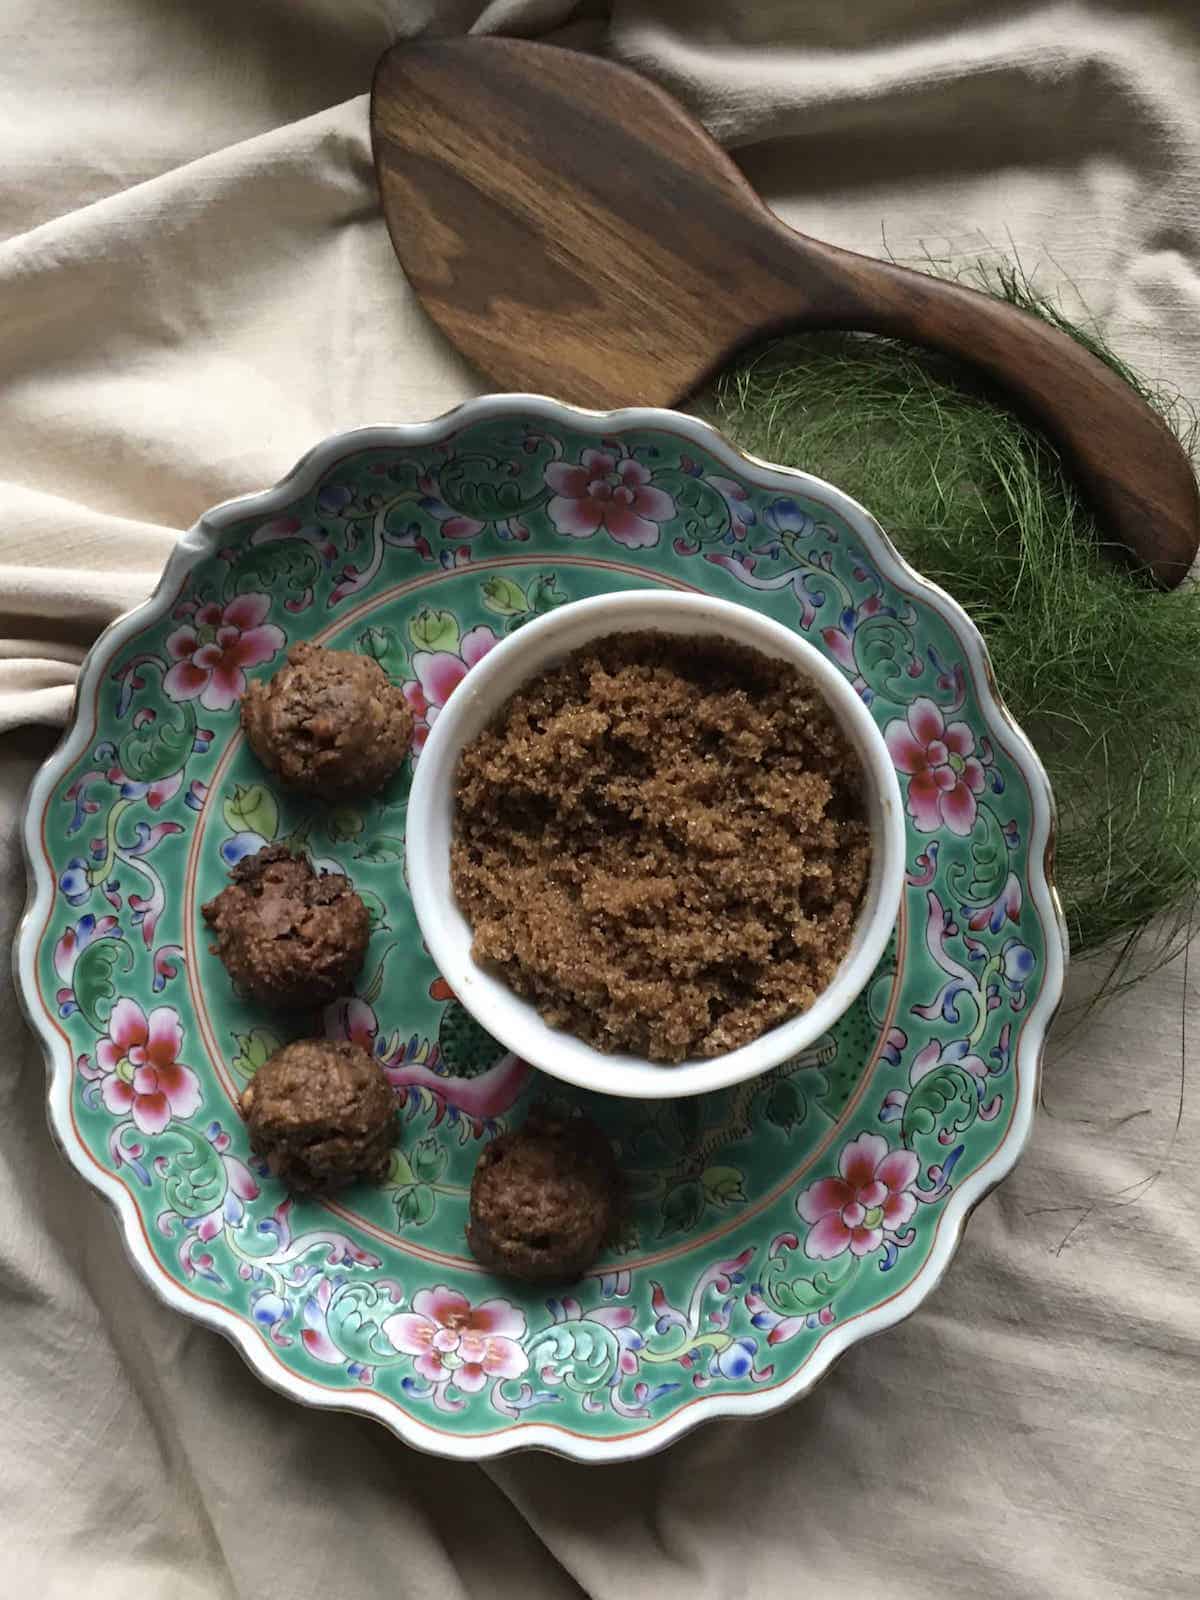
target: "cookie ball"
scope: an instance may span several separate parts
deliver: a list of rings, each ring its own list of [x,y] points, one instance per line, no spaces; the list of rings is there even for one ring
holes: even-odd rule
[[[609,1142],[595,1125],[582,1117],[559,1117],[535,1111],[519,1130],[500,1135],[482,1152],[472,1180],[467,1236],[470,1249],[480,1262],[497,1273],[530,1282],[575,1279],[594,1262],[610,1232],[618,1207],[619,1174]]]
[[[264,1063],[240,1097],[240,1109],[249,1131],[251,1145],[290,1190],[309,1193],[332,1190],[360,1180],[379,1183],[387,1174],[395,1131],[395,1098],[380,1063],[369,1053],[351,1042],[310,1039],[287,1044]]]
[[[210,951],[221,959],[238,989],[260,1005],[282,1009],[313,1009],[346,994],[365,958],[370,932],[369,917],[365,904],[344,874],[315,872],[308,858],[276,844],[242,860],[232,871],[230,884],[201,910],[216,937]]]
[[[401,690],[393,685],[375,659],[301,642],[289,651],[287,662],[271,679],[252,681],[241,703],[241,721],[248,740],[258,758],[290,788],[330,800],[374,793],[392,777],[408,754],[414,720]]]

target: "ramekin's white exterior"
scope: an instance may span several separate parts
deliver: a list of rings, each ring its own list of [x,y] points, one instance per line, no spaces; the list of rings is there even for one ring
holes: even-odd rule
[[[634,1098],[665,1098],[712,1092],[764,1072],[799,1053],[833,1025],[864,988],[884,950],[898,914],[904,867],[905,835],[901,797],[894,767],[873,717],[837,668],[795,632],[747,607],[709,596],[650,589],[582,600],[535,620],[504,640],[474,666],[443,708],[420,755],[407,809],[407,873],[414,909],[431,957],[463,1005],[507,1048],[555,1078],[602,1093]],[[456,769],[463,749],[487,726],[524,681],[599,637],[642,630],[735,641],[793,665],[823,696],[860,758],[872,843],[872,869],[852,943],[834,978],[812,1007],[727,1055],[667,1066],[628,1054],[604,1054],[577,1037],[548,1026],[529,1003],[471,958],[472,931],[452,893],[450,867]]]

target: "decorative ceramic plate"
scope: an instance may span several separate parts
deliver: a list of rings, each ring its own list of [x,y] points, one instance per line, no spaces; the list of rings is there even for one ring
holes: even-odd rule
[[[218,507],[182,539],[153,598],[107,630],[82,668],[73,726],[34,784],[25,825],[32,898],[18,941],[18,982],[49,1059],[51,1125],[72,1164],[116,1206],[134,1263],[170,1305],[229,1336],[264,1379],[301,1401],[367,1413],[425,1450],[474,1460],[533,1445],[591,1461],[646,1455],[708,1417],[761,1415],[806,1392],[842,1350],[913,1311],[945,1271],[971,1208],[1012,1166],[1030,1133],[1043,1037],[1064,985],[1064,935],[1049,877],[1053,805],[1043,769],[998,700],[981,640],[961,609],[908,568],[864,509],[818,479],[747,459],[704,424],[663,410],[591,414],[535,397],[477,400],[428,425],[359,430],[324,442],[273,490]],[[900,775],[910,839],[906,889],[893,941],[860,1002],[818,1045],[763,1078],[707,1098],[653,1102],[592,1098],[536,1076],[480,1030],[432,967],[414,922],[402,869],[411,763],[375,801],[316,808],[276,789],[239,734],[238,703],[250,676],[272,674],[293,642],[310,639],[371,654],[403,689],[417,718],[413,760],[447,697],[500,636],[573,599],[652,584],[705,591],[758,608],[802,632],[837,663],[876,715]],[[360,987],[314,1024],[373,1050],[396,1090],[402,1131],[384,1187],[356,1187],[325,1203],[292,1200],[251,1155],[234,1100],[291,1029],[240,1001],[207,945],[199,910],[239,859],[276,839],[307,848],[320,868],[348,873],[370,907],[374,933]],[[633,1198],[624,1232],[591,1275],[548,1293],[492,1278],[473,1262],[463,1240],[469,1179],[482,1146],[544,1094],[583,1105],[612,1136]]]

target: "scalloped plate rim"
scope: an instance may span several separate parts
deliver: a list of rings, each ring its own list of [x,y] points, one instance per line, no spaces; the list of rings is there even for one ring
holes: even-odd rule
[[[225,1336],[267,1386],[304,1405],[372,1417],[413,1447],[446,1458],[480,1463],[531,1448],[590,1463],[629,1461],[654,1454],[704,1422],[724,1418],[754,1418],[778,1411],[809,1393],[848,1348],[910,1316],[942,1280],[973,1210],[1013,1169],[1031,1135],[1047,1031],[1063,999],[1069,942],[1052,872],[1056,817],[1053,795],[1042,762],[999,694],[985,641],[957,600],[909,566],[878,521],[857,501],[820,477],[743,452],[707,421],[666,408],[630,407],[606,412],[577,407],[539,394],[477,396],[425,422],[365,425],[330,435],[306,452],[272,488],[229,499],[204,512],[175,546],[150,597],[106,626],[81,663],[71,714],[61,740],[39,769],[30,786],[21,823],[28,896],[13,944],[14,983],[25,1018],[42,1044],[48,1076],[47,1111],[51,1135],[69,1164],[114,1207],[127,1253],[142,1280],[170,1307]],[[952,627],[974,670],[982,709],[1008,728],[1015,758],[1029,782],[1035,822],[1029,849],[1030,892],[1046,924],[1045,981],[1025,1020],[1018,1048],[1026,1067],[1008,1135],[1000,1147],[949,1196],[941,1230],[919,1275],[893,1300],[829,1331],[805,1366],[783,1385],[763,1393],[706,1396],[630,1438],[603,1441],[565,1433],[553,1425],[525,1421],[486,1437],[455,1436],[430,1427],[374,1392],[332,1397],[276,1362],[250,1323],[222,1307],[192,1296],[165,1273],[147,1248],[136,1206],[126,1184],[97,1165],[70,1129],[69,1101],[73,1061],[34,999],[38,927],[53,904],[54,882],[41,853],[40,824],[54,789],[88,741],[80,710],[103,668],[130,638],[165,615],[186,574],[216,550],[223,530],[249,516],[270,515],[313,487],[328,468],[344,455],[374,448],[410,448],[439,442],[468,425],[499,416],[520,414],[599,432],[670,427],[767,489],[801,490],[832,505],[866,542],[886,575],[904,589],[921,593]]]

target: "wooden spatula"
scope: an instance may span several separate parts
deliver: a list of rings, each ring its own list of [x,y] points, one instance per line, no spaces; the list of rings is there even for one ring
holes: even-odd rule
[[[385,215],[396,253],[426,308],[456,346],[500,388],[543,392],[584,406],[676,405],[750,340],[786,329],[851,329],[891,335],[952,354],[999,383],[1054,439],[1107,532],[1166,587],[1184,578],[1200,542],[1200,510],[1194,473],[1175,438],[1133,389],[1069,337],[1033,316],[981,293],[825,244],[787,228],[769,212],[725,153],[667,93],[628,69],[587,55],[522,41],[474,38],[398,44],[380,60],[373,85],[370,123]]]

